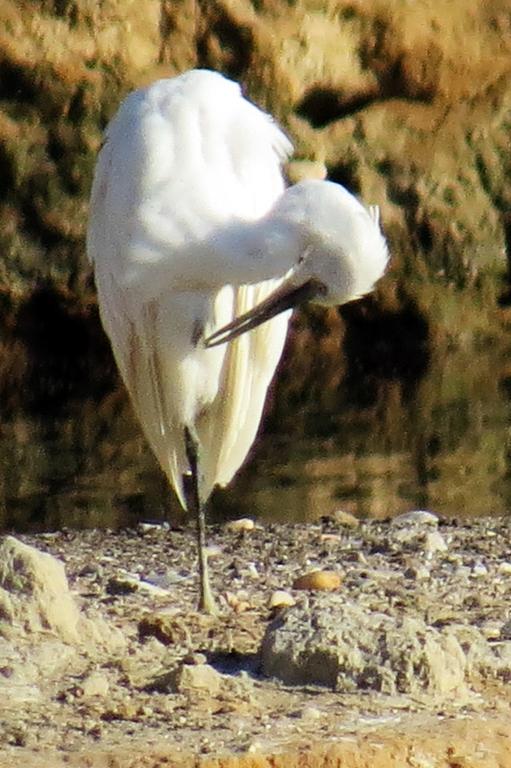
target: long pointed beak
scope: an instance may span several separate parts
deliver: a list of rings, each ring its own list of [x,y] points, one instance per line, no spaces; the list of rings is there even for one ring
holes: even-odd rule
[[[317,280],[311,279],[298,287],[285,283],[280,286],[264,300],[250,310],[215,332],[208,337],[204,343],[208,348],[229,342],[246,332],[253,329],[281,313],[312,299],[325,292],[325,287]]]

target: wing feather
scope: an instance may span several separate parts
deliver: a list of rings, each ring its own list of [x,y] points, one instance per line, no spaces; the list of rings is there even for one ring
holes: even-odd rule
[[[203,411],[197,424],[197,431],[204,450],[202,493],[206,499],[215,484],[227,485],[246,458],[254,440],[259,426],[268,388],[283,350],[287,332],[289,313],[285,313],[235,340],[227,348],[218,395],[213,403]],[[244,313],[266,297],[280,281],[272,280],[253,286],[243,286],[236,292],[235,305],[235,316]]]

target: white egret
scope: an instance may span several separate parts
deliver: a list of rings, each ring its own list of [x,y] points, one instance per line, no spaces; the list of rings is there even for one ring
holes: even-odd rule
[[[111,342],[117,364],[147,438],[183,507],[194,512],[197,522],[201,609],[214,611],[205,550],[205,505],[215,485],[226,486],[242,463],[255,437],[268,388],[283,349],[291,308],[306,300],[334,306],[368,293],[385,270],[388,256],[376,208],[366,209],[340,185],[325,181],[304,181],[285,190],[281,168],[293,147],[270,117],[242,97],[238,84],[207,70],[193,70],[172,79],[165,79],[129,94],[108,127],[95,171],[87,239],[88,255],[94,265],[102,321]]]

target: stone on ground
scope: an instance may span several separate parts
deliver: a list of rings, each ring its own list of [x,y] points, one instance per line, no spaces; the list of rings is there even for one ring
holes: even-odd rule
[[[19,640],[43,633],[46,637],[55,638],[72,645],[95,647],[100,646],[113,650],[122,644],[121,636],[99,619],[90,619],[82,613],[70,591],[63,563],[51,555],[23,543],[14,537],[8,535],[0,545],[0,635],[7,640]]]
[[[262,643],[262,670],[265,675],[276,677],[289,685],[320,684],[347,693],[367,689],[393,695],[426,693],[438,696],[454,695],[463,696],[467,694],[466,678],[467,660],[460,644],[454,634],[427,626],[421,618],[404,618],[396,619],[382,613],[371,612],[357,605],[346,602],[345,596],[321,594],[290,609],[270,624]]]

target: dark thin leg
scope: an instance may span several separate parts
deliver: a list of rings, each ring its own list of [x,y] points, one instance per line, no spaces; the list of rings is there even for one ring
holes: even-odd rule
[[[217,610],[210,585],[206,548],[206,534],[205,505],[200,501],[198,475],[198,456],[197,445],[189,430],[185,427],[185,443],[187,456],[191,472],[191,476],[187,494],[188,509],[195,515],[196,522],[200,586],[199,609],[209,614],[216,614]]]

